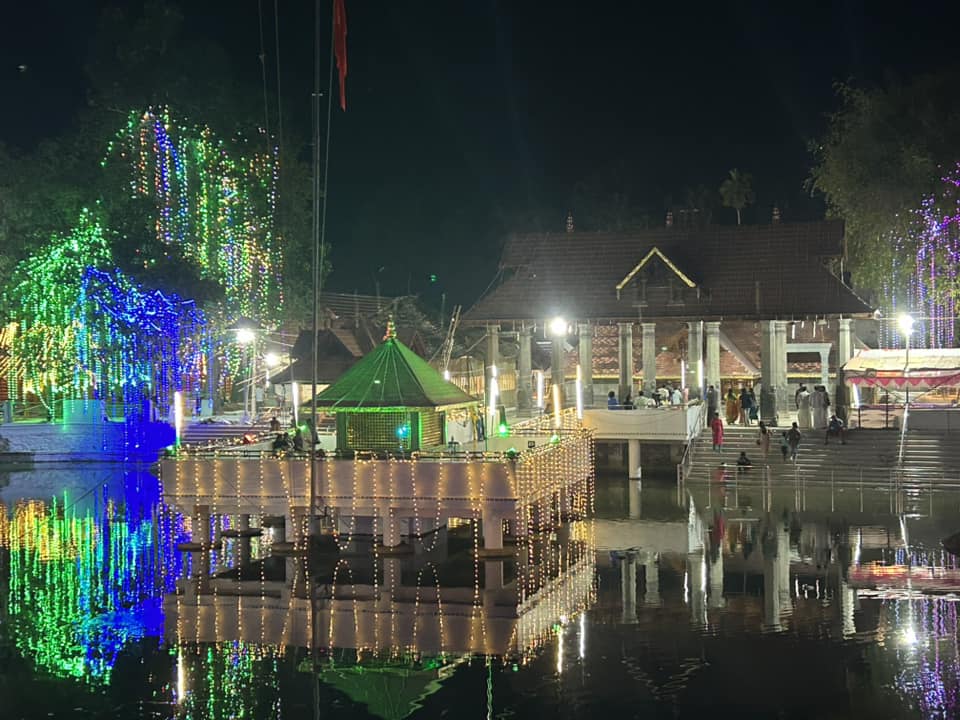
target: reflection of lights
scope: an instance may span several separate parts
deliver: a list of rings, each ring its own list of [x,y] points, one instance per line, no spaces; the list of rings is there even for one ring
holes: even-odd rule
[[[684,574],[683,589],[684,604],[689,603],[690,594],[689,593],[689,572],[685,570]]]
[[[584,611],[580,616],[579,625],[580,623],[579,632],[579,655],[580,659],[585,658],[585,644],[586,626],[585,622],[586,614]]]
[[[184,663],[182,648],[178,651],[177,668],[177,681],[176,700],[178,704],[183,703],[186,693],[186,671],[184,665]]]
[[[905,629],[901,635],[901,641],[905,646],[914,647],[918,644],[918,638],[915,628],[910,627]]]
[[[558,675],[563,673],[564,637],[564,630],[562,624],[557,630],[557,649],[556,670]]]
[[[705,594],[707,590],[707,566],[706,559],[705,557],[701,563],[700,591]]]

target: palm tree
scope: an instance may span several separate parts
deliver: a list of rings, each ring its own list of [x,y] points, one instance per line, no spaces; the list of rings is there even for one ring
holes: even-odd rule
[[[722,204],[726,207],[731,207],[735,209],[737,214],[737,224],[741,225],[741,210],[754,201],[755,197],[752,187],[752,176],[748,173],[741,173],[737,168],[729,171],[729,177],[723,181],[719,189],[722,200]]]

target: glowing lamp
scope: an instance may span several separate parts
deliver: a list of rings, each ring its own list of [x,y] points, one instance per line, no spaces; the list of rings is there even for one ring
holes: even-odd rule
[[[912,333],[914,325],[914,319],[909,313],[902,313],[898,318],[898,327],[905,336],[910,336]]]
[[[451,374],[449,370],[445,369],[443,372],[444,381],[445,380],[449,382],[451,379]]]
[[[562,316],[557,316],[550,321],[549,328],[552,335],[556,337],[564,337],[567,333],[568,323]]]
[[[507,437],[509,434],[509,429],[507,423],[500,423],[498,430],[498,434],[502,437]]]
[[[239,345],[248,345],[255,341],[255,333],[253,329],[249,328],[239,328],[236,332],[236,339]]]
[[[272,352],[267,352],[264,357],[264,361],[267,367],[276,367],[280,363],[280,359],[277,354]]]

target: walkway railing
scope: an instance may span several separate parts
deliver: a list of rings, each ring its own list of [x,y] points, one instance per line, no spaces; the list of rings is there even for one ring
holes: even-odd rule
[[[697,423],[701,430],[694,434],[686,446],[680,461],[677,465],[676,469],[677,475],[677,486],[678,494],[682,492],[683,485],[694,460],[697,444],[703,432],[705,425],[707,408],[706,404],[701,404],[697,417]]]

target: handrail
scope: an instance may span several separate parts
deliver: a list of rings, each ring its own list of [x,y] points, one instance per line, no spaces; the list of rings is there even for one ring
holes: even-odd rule
[[[680,461],[677,466],[677,474],[678,486],[682,483],[687,472],[692,465],[695,451],[695,446],[704,426],[704,415],[707,409],[706,403],[702,403],[697,416],[697,422],[698,432],[694,434],[687,444]]]

